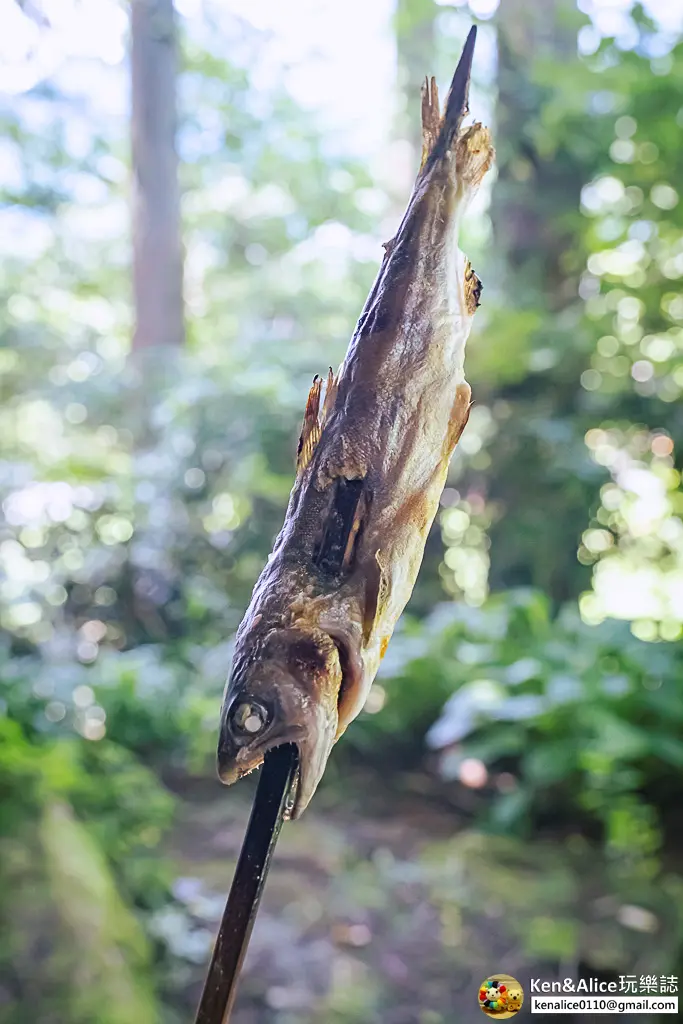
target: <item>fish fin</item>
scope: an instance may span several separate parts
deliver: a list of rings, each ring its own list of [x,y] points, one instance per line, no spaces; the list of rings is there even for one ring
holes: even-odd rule
[[[464,279],[464,291],[466,308],[469,315],[473,315],[480,304],[480,299],[483,286],[482,282],[477,276],[469,260],[466,263]]]
[[[322,378],[316,374],[309,392],[300,436],[297,451],[297,460],[296,464],[297,474],[303,473],[310,462],[321,435],[321,426],[319,418]]]
[[[430,78],[426,77],[422,86],[421,97],[422,125],[422,136],[423,140],[421,168],[424,166],[436,143],[439,133],[441,122],[438,88],[434,77]]]
[[[418,181],[424,169],[438,140],[441,127],[441,119],[438,87],[434,77],[426,77],[421,88],[422,151],[420,167],[418,174]],[[390,257],[396,245],[398,234],[395,237],[381,244],[386,253],[384,259]]]
[[[471,386],[466,382],[462,382],[457,388],[450,419],[447,441],[447,457],[450,458],[467,424],[472,406],[471,395]]]
[[[477,31],[474,25],[468,35],[460,59],[453,77],[445,105],[444,113],[438,124],[438,132],[429,152],[427,159],[423,159],[423,166],[429,167],[446,155],[459,135],[462,123],[469,110],[469,90],[473,55]],[[423,99],[423,125],[424,123],[424,97]]]
[[[335,376],[331,367],[329,367],[325,388],[321,418],[321,427],[324,426],[330,416],[335,403],[338,389],[339,375]]]

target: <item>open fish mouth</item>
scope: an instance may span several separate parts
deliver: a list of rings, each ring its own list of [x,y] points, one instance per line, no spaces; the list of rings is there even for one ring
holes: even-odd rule
[[[282,737],[274,736],[268,740],[264,741],[260,750],[251,750],[247,758],[241,760],[239,756],[235,757],[230,753],[226,753],[221,746],[218,751],[218,774],[220,781],[226,785],[230,785],[254,771],[259,769],[263,764],[267,755],[274,750],[283,746],[294,745],[297,750],[297,762],[285,803],[285,819],[298,817],[304,809],[299,798],[301,778],[301,752],[298,745],[292,737]]]
[[[313,745],[309,739],[299,734],[298,743],[292,736],[276,737],[264,742],[260,750],[250,751],[248,757],[241,759],[230,756],[222,758],[220,749],[218,756],[218,774],[221,781],[228,786],[260,767],[268,753],[281,746],[292,744],[298,749],[297,765],[286,801],[285,818],[298,819],[310,802],[323,773],[330,752],[324,746],[322,750],[311,749]],[[332,735],[330,750],[334,739]]]
[[[301,755],[298,745],[290,739],[282,739],[274,738],[269,742],[264,743],[262,754],[251,757],[248,765],[240,765],[230,759],[226,762],[222,759],[220,749],[218,755],[218,774],[220,781],[226,785],[230,785],[254,771],[258,770],[264,763],[266,756],[273,751],[284,746],[294,746],[297,750],[297,761],[288,792],[285,799],[285,807],[284,816],[285,820],[300,816],[304,809],[298,799],[301,779]]]
[[[278,685],[273,685],[272,676],[269,684],[260,688],[258,693],[239,692],[233,695],[227,694],[223,708],[217,758],[218,776],[228,786],[261,766],[267,753],[280,746],[291,743],[297,747],[298,763],[287,801],[287,816],[296,819],[303,813],[319,784],[336,737],[337,723],[336,705],[331,711],[299,687],[294,679],[278,679]]]

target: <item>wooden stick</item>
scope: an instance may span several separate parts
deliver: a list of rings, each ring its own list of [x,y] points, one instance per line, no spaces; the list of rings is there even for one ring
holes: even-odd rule
[[[218,933],[194,1024],[227,1024],[233,1007],[240,972],[251,934],[274,849],[281,829],[286,802],[297,765],[297,749],[293,744],[288,744],[271,750],[266,756],[246,833]]]

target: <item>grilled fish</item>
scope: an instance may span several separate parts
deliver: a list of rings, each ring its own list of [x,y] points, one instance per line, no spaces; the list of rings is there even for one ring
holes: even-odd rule
[[[426,80],[422,97],[423,151],[419,174],[398,232],[386,246],[383,261],[339,371],[314,380],[307,402],[297,457],[297,472],[284,523],[237,634],[231,674],[223,699],[218,754],[219,777],[228,785],[260,765],[267,751],[283,743],[296,743],[300,763],[288,815],[296,819],[308,804],[322,776],[333,745],[363,707],[397,621],[411,594],[447,475],[449,461],[469,416],[471,390],[464,377],[464,351],[482,286],[457,243],[461,215],[495,155],[488,130],[477,123],[464,130],[476,29],[471,29],[441,116],[435,80]]]

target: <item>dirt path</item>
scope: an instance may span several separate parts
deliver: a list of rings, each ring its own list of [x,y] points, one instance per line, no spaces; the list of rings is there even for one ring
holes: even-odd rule
[[[465,1024],[482,1024],[477,998],[480,981],[496,971],[512,974],[524,984],[533,975],[549,979],[581,973],[577,947],[597,967],[610,961],[633,965],[642,935],[630,947],[614,918],[618,903],[599,921],[591,920],[593,902],[604,898],[604,883],[589,865],[588,850],[566,850],[566,843],[523,845],[511,840],[488,838],[463,826],[458,816],[439,801],[404,792],[391,798],[363,780],[341,806],[332,793],[323,793],[300,821],[284,826],[245,965],[233,1024],[440,1024],[456,1020]],[[174,970],[166,997],[182,1022],[191,1020],[200,992],[206,964],[248,818],[252,787],[248,782],[227,792],[203,785],[186,791],[170,851],[178,866],[178,917],[166,924],[165,938],[175,949],[182,967]],[[654,951],[647,970],[656,971]]]

